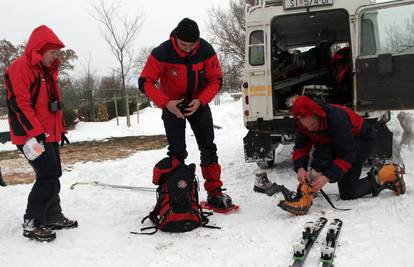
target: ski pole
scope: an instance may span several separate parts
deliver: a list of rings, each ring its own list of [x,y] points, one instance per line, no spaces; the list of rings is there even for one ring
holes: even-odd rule
[[[135,186],[131,186],[121,185],[111,184],[101,183],[97,181],[93,181],[91,182],[76,182],[70,186],[71,191],[72,190],[74,189],[76,185],[86,185],[99,186],[112,188],[123,189],[133,190],[137,191],[152,192],[156,192],[156,188],[147,187]]]

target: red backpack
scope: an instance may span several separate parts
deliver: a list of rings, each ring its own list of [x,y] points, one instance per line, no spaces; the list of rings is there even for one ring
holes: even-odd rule
[[[218,228],[213,226],[207,226],[208,221],[207,217],[213,213],[204,212],[199,204],[198,191],[198,185],[195,173],[195,164],[186,165],[179,162],[176,158],[168,157],[160,161],[155,165],[153,175],[153,183],[159,185],[157,189],[157,201],[154,209],[140,222],[142,223],[149,218],[154,225],[149,227],[142,228],[141,232],[150,229],[155,229],[155,231],[147,234],[153,234],[159,230],[167,232],[185,232],[190,231],[201,226],[203,227]]]

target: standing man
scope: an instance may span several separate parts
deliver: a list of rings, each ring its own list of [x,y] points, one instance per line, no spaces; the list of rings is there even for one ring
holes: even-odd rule
[[[64,123],[62,106],[60,93],[57,81],[59,60],[58,62],[59,50],[65,46],[58,38],[53,31],[46,26],[42,25],[33,31],[25,48],[24,54],[15,60],[6,71],[5,78],[9,123],[12,143],[17,145],[18,149],[23,152],[36,174],[36,180],[29,195],[26,212],[24,216],[23,233],[25,237],[42,241],[52,241],[56,236],[54,229],[73,228],[78,226],[77,221],[67,219],[62,213],[59,196],[60,188],[59,178],[62,173],[58,142],[63,146],[64,141],[69,143],[65,136],[66,130]]]
[[[204,186],[208,194],[207,202],[212,207],[225,210],[232,207],[231,197],[222,193],[221,168],[218,162],[217,149],[214,140],[214,133],[212,115],[208,104],[214,97],[222,86],[222,71],[216,54],[213,48],[208,42],[201,38],[197,23],[185,17],[172,32],[169,39],[153,50],[147,61],[139,79],[139,89],[163,111],[162,116],[168,142],[168,156],[175,157],[183,163],[188,154],[186,150],[185,136],[186,120],[189,122],[194,133],[200,152],[202,174],[205,180]],[[161,85],[157,89],[156,84],[159,79]]]
[[[293,157],[294,167],[299,183],[297,196],[292,200],[284,200],[279,203],[279,207],[296,215],[305,215],[312,204],[312,194],[319,191],[325,184],[337,182],[340,198],[346,200],[358,198],[371,193],[376,197],[383,188],[391,189],[398,195],[405,193],[405,184],[403,178],[403,172],[398,165],[389,164],[382,167],[378,173],[371,173],[368,177],[360,179],[363,164],[370,155],[375,145],[375,133],[371,126],[360,116],[350,109],[340,105],[318,104],[306,96],[299,96],[293,104],[292,111],[297,128]],[[313,149],[311,168],[308,172],[308,163]]]

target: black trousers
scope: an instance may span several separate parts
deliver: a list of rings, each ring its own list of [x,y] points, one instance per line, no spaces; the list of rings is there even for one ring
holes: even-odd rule
[[[356,148],[355,157],[352,163],[352,167],[350,169],[338,182],[338,188],[341,199],[346,200],[358,198],[373,192],[374,188],[371,177],[360,178],[364,162],[370,155],[375,145],[375,133],[373,131],[368,134],[367,138],[355,138]],[[313,158],[311,166],[317,171],[322,172],[327,168],[328,168],[334,159],[335,152],[330,144],[325,144],[315,147],[313,154]]]
[[[180,119],[166,109],[163,110],[162,119],[163,120],[167,138],[169,144],[168,149],[168,155],[173,156],[184,162],[184,161],[188,155],[186,148],[185,136],[186,120],[189,122],[195,136],[200,152],[200,157],[201,165],[206,166],[218,162],[217,152],[217,148],[214,142],[214,131],[211,111],[208,105],[200,108],[191,116],[184,119]]]
[[[35,160],[29,162],[36,174],[36,180],[28,197],[28,201],[25,216],[24,214],[24,219],[33,219],[36,226],[44,225],[51,222],[58,220],[63,217],[60,202],[59,191],[60,193],[60,183],[59,179],[62,174],[60,154],[58,143],[45,143],[45,152]],[[22,146],[18,146],[19,150],[22,151]]]

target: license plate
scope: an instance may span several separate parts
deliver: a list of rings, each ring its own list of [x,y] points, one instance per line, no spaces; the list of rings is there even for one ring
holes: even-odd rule
[[[328,6],[333,5],[333,0],[284,0],[284,9],[288,9],[305,8],[309,7]]]

